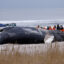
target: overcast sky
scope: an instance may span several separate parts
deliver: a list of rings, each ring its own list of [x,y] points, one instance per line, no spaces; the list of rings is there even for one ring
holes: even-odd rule
[[[64,8],[64,0],[0,0],[0,8]]]
[[[64,6],[64,0],[0,0],[0,20],[31,20],[31,19],[35,20],[42,19],[40,20],[45,19],[63,19],[64,17],[64,8],[63,10]]]

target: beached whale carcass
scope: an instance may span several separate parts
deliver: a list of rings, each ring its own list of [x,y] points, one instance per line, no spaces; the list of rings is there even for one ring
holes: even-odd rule
[[[46,31],[41,31],[35,28],[29,27],[11,27],[9,28],[10,27],[6,28],[0,33],[0,44],[3,43],[1,44],[6,43],[16,43],[25,44],[29,44],[32,43],[30,44],[35,43],[39,43],[44,42],[45,32]]]
[[[49,41],[49,42],[52,41],[50,42],[57,41],[64,41],[64,32],[58,31],[59,30],[54,30],[50,31],[52,30],[47,30],[39,29],[31,27],[8,27],[4,29],[3,30],[0,34],[0,44],[10,43],[14,43],[27,44],[34,44],[43,43]],[[49,36],[50,37],[46,38],[47,34]],[[51,41],[51,39],[52,39],[52,40]]]

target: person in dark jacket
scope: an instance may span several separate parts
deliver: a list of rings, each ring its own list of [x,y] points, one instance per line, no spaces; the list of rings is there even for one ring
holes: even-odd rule
[[[60,27],[58,23],[57,28],[57,30],[60,30]]]

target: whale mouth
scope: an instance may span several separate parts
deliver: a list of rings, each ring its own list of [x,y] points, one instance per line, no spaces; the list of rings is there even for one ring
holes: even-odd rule
[[[54,40],[54,35],[48,34],[47,33],[44,39],[44,42],[47,43],[52,43]]]

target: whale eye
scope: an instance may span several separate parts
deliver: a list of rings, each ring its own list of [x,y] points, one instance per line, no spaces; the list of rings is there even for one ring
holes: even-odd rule
[[[4,29],[0,29],[0,32],[4,31],[2,30]]]

